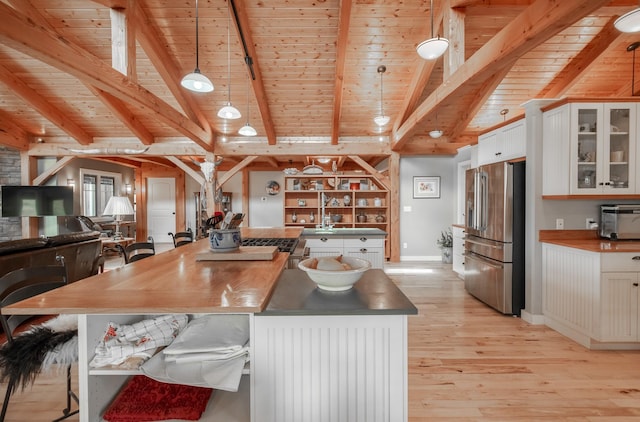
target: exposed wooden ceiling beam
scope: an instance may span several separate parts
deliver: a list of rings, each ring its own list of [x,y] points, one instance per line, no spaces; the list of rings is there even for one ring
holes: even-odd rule
[[[348,157],[366,171],[377,178],[384,186],[387,190],[391,190],[391,182],[389,178],[385,175],[381,173],[375,168],[368,164],[365,160],[358,156],[353,155]]]
[[[153,65],[184,112],[191,120],[198,122],[201,127],[210,132],[211,132],[211,127],[204,114],[195,101],[193,97],[186,92],[184,88],[180,85],[180,81],[183,75],[180,72],[180,68],[174,57],[169,54],[162,36],[154,20],[150,19],[142,7],[144,1],[135,3],[136,11],[135,15],[138,21],[136,35],[141,46],[151,61]]]
[[[213,149],[212,131],[207,131],[178,112],[165,102],[141,86],[132,82],[129,78],[124,77],[118,72],[84,49],[61,38],[58,34],[34,23],[5,4],[0,2],[0,13],[3,17],[3,23],[0,27],[0,40],[8,46],[42,61],[101,89],[120,99],[136,105],[185,136],[191,139],[206,149]]]
[[[142,161],[138,161],[133,158],[129,159],[118,157],[92,157],[93,160],[107,162],[116,164],[131,168],[137,169],[142,166]]]
[[[77,157],[71,156],[67,156],[61,158],[52,166],[48,168],[42,173],[35,178],[33,180],[31,184],[34,186],[39,186],[46,182],[51,176],[55,175],[58,171],[64,167]]]
[[[179,158],[174,156],[166,156],[165,158],[176,165],[176,167],[180,168],[197,182],[201,185],[204,184],[205,180],[204,175],[200,172],[193,169],[185,163]]]
[[[495,74],[512,65],[519,57],[588,14],[605,4],[609,0],[594,0],[587,2],[560,2],[552,0],[536,0],[490,40],[472,56],[447,80],[418,107],[392,136],[392,149],[396,151],[401,150],[418,129],[420,123],[430,115],[441,105],[454,104],[463,96],[472,96],[478,93],[478,89],[484,86]]]
[[[342,110],[343,87],[344,79],[344,71],[351,12],[352,0],[341,0],[337,39],[336,64],[335,82],[333,100],[333,113],[331,133],[331,143],[334,145],[338,143]]]
[[[567,63],[567,64],[540,93],[539,97],[544,98],[559,98],[567,93],[572,86],[577,83],[580,79],[594,64],[598,57],[600,57],[621,34],[614,26],[615,17],[606,22],[607,23],[597,35],[593,37],[592,41]]]
[[[225,172],[224,176],[219,179],[218,182],[221,187],[223,185],[237,173],[246,167],[252,162],[258,158],[257,154],[252,156],[245,157],[242,161],[226,172]]]
[[[154,137],[133,113],[128,109],[124,103],[110,94],[99,89],[88,85],[87,87],[121,122],[127,126],[136,137],[145,145],[150,145],[154,143]]]
[[[15,123],[15,119],[5,112],[0,109],[0,143],[12,147],[21,151],[26,151],[29,147],[29,133]]]
[[[27,103],[48,120],[65,132],[79,143],[85,145],[91,144],[94,138],[82,128],[69,119],[69,114],[73,114],[71,110],[64,111],[46,101],[43,96],[31,88],[21,80],[12,72],[0,64],[0,81],[6,85],[14,94],[18,96]]]
[[[237,35],[240,40],[240,33],[243,36],[248,56],[251,60],[253,72],[252,86],[258,105],[269,146],[277,143],[275,127],[272,119],[268,100],[264,86],[257,53],[250,28],[249,20],[246,11],[245,0],[229,0],[233,8],[236,19],[233,20]],[[247,68],[248,73],[250,68]]]

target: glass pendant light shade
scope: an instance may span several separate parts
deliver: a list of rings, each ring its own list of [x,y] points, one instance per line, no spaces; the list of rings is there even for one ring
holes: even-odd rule
[[[182,78],[181,85],[185,88],[195,92],[205,93],[214,91],[214,85],[205,75],[201,74],[199,67],[199,41],[198,21],[199,23],[198,14],[198,0],[196,0],[195,5],[196,9],[195,11],[196,33],[196,66],[193,72],[188,74]]]
[[[227,102],[227,104],[219,110],[217,114],[219,118],[230,119],[237,119],[241,117],[241,114],[239,110],[233,106],[232,106],[230,102]]]
[[[390,117],[385,115],[379,115],[374,118],[374,122],[379,126],[383,126],[389,123],[390,119]]]
[[[449,44],[448,40],[439,36],[434,37],[433,8],[433,0],[431,0],[430,5],[431,34],[431,38],[424,41],[419,44],[416,49],[420,57],[426,60],[434,60],[442,56],[447,49]]]
[[[420,57],[427,60],[434,60],[438,58],[444,54],[448,47],[449,43],[447,39],[438,36],[438,37],[428,39],[419,44],[416,49]]]
[[[376,125],[381,126],[388,124],[390,120],[389,116],[385,115],[383,107],[383,75],[386,71],[386,66],[381,65],[377,67],[377,71],[380,75],[380,114],[373,119]]]
[[[255,136],[257,133],[256,129],[255,129],[247,122],[244,126],[240,128],[239,133],[240,135],[247,136]]]
[[[614,26],[620,31],[626,33],[631,33],[640,32],[640,8],[631,11],[618,18],[614,23]]]
[[[196,68],[193,73],[188,74],[183,77],[181,81],[181,85],[185,88],[195,92],[212,92],[214,89],[213,83],[204,75],[200,73],[200,69]]]
[[[441,137],[443,135],[443,131],[441,130],[433,130],[429,132],[429,136],[432,138],[436,139]]]

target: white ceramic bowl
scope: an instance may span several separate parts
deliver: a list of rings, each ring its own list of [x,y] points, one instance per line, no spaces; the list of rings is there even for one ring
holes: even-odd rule
[[[234,229],[218,230],[212,229],[209,234],[210,248],[213,252],[228,252],[238,250],[241,245],[241,238],[240,229]]]
[[[352,270],[330,270],[314,269],[309,267],[314,259],[331,258],[338,258],[336,257],[328,257],[308,258],[298,263],[298,268],[306,272],[310,279],[314,281],[320,289],[331,291],[343,291],[351,289],[356,282],[360,279],[364,272],[371,268],[371,263],[364,259],[342,256],[342,262],[349,264]]]

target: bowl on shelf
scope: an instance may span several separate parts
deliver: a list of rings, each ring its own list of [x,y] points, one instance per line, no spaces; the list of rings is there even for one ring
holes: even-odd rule
[[[331,221],[335,223],[338,223],[342,221],[342,215],[340,214],[333,214],[331,217]]]
[[[371,262],[360,258],[341,256],[335,256],[333,257],[316,257],[306,259],[298,263],[298,268],[306,272],[310,279],[315,282],[319,289],[330,291],[345,291],[351,289],[356,282],[361,278],[364,272],[371,268]]]

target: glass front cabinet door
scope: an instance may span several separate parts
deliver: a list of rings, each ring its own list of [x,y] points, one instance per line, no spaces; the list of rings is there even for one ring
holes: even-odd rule
[[[635,104],[629,103],[607,103],[603,104],[579,103],[572,104],[571,117],[571,175],[570,194],[626,194],[635,192],[634,170],[635,166],[635,142],[630,141],[635,139],[636,111]]]

